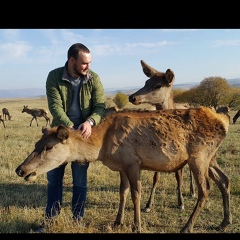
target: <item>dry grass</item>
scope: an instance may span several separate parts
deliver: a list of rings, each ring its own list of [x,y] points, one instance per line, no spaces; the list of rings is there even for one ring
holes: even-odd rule
[[[0,192],[1,196],[0,201],[0,233],[33,233],[33,228],[39,224],[43,218],[46,202],[46,175],[41,175],[34,184],[26,182],[15,174],[15,169],[26,157],[33,149],[35,142],[41,137],[41,128],[46,122],[44,118],[39,118],[39,128],[34,121],[31,128],[30,125],[31,115],[22,112],[23,105],[27,105],[31,108],[44,108],[48,109],[46,99],[42,98],[40,99],[8,99],[0,100],[0,110],[4,107],[8,108],[12,117],[11,121],[5,120],[6,128],[0,122],[0,140],[1,150],[0,155],[1,169]],[[47,229],[47,233],[131,233],[131,225],[133,221],[133,205],[129,194],[126,207],[125,218],[125,225],[118,229],[113,229],[112,224],[114,221],[117,213],[119,200],[119,174],[110,170],[100,162],[95,162],[90,164],[88,175],[88,192],[86,209],[84,223],[77,226],[71,222],[71,212],[72,180],[70,170],[70,164],[66,169],[64,180],[64,193],[63,198],[64,203],[62,211],[54,224]],[[196,203],[196,198],[191,198],[189,194],[189,177],[188,166],[185,170],[184,190],[185,210],[183,211],[177,209],[176,181],[173,173],[170,174],[162,173],[155,197],[155,206],[151,213],[142,213],[141,217],[143,229],[143,233],[179,233],[181,229],[188,219]],[[240,127],[240,119],[235,125],[231,124],[229,128],[229,132],[218,152],[218,161],[221,167],[231,180],[231,201],[232,223],[226,230],[227,233],[240,233],[240,160],[240,147],[239,143]],[[199,233],[218,233],[215,229],[223,219],[222,200],[220,192],[211,180],[211,192],[204,208],[201,212],[194,227],[194,232]],[[152,183],[153,172],[147,171],[142,171],[142,193],[141,206],[144,207],[149,196]],[[126,107],[131,108],[135,108],[130,102]],[[232,118],[236,112],[232,112],[230,114]],[[149,106],[142,106],[140,107],[146,108]]]

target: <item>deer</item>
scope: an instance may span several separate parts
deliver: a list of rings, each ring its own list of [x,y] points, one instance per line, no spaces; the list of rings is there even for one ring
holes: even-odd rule
[[[4,120],[2,117],[2,115],[0,115],[0,122],[2,122],[4,127],[5,128],[6,128]]]
[[[48,112],[46,109],[40,109],[36,108],[30,109],[29,110],[28,105],[24,105],[23,108],[22,113],[26,112],[27,113],[33,116],[32,117],[32,118],[30,122],[30,127],[32,124],[32,120],[33,122],[34,118],[38,127],[38,122],[37,117],[44,117],[46,120],[46,127],[49,123],[50,126],[50,118],[47,116]]]
[[[142,110],[143,111],[127,110],[117,111],[116,113],[108,114],[100,124],[93,127],[91,136],[86,139],[81,136],[81,130],[73,130],[63,125],[52,127],[42,126],[42,135],[33,145],[33,149],[15,169],[15,173],[26,181],[31,182],[36,181],[39,175],[43,174],[61,165],[74,161],[81,163],[100,161],[112,171],[118,171],[120,176],[119,197],[119,208],[114,223],[114,228],[124,224],[124,214],[127,197],[130,190],[133,207],[133,219],[132,232],[142,233],[140,204],[141,196],[141,170],[160,172],[175,172],[188,165],[193,174],[198,191],[198,195],[195,206],[187,221],[181,228],[180,233],[192,233],[197,219],[210,193],[210,177],[221,191],[223,210],[223,219],[216,229],[223,232],[232,221],[230,209],[230,180],[217,163],[216,154],[221,144],[227,135],[230,119],[224,114],[219,114],[207,107],[200,107],[196,108],[158,110],[154,111]]]
[[[145,61],[141,60],[140,62],[142,67],[143,72],[149,79],[145,81],[145,86],[130,95],[129,100],[132,104],[137,105],[144,103],[147,103],[154,106],[156,110],[174,109],[178,108],[185,109],[190,107],[185,104],[175,103],[174,100],[173,88],[173,84],[175,80],[175,76],[173,71],[169,69],[165,72],[160,72],[147,64]],[[175,176],[177,183],[177,189],[178,203],[177,207],[182,210],[184,210],[184,201],[182,193],[183,175],[183,168],[179,169],[181,170],[175,172]],[[153,178],[153,182],[149,198],[143,211],[149,213],[154,205],[154,197],[157,185],[160,179],[160,173],[155,171]],[[190,196],[195,197],[194,183],[194,179],[190,170]]]
[[[3,117],[6,121],[8,116],[8,120],[11,120],[12,115],[10,115],[9,110],[6,108],[2,108],[2,111]]]

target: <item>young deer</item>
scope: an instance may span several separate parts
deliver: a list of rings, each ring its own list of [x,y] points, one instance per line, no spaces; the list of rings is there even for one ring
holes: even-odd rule
[[[47,115],[47,113],[48,113],[46,109],[39,109],[35,108],[31,109],[28,108],[28,105],[25,106],[24,104],[22,112],[23,113],[25,112],[32,115],[33,117],[31,121],[30,122],[30,127],[34,118],[37,124],[38,127],[38,124],[37,117],[44,117],[46,120],[46,127],[49,123],[50,126],[50,119]]]
[[[12,115],[10,115],[9,110],[6,108],[4,108],[2,109],[3,119],[7,120],[7,116],[8,116],[8,120],[11,120]]]

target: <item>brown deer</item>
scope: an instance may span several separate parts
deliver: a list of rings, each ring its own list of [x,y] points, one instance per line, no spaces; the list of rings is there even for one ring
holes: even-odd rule
[[[133,224],[132,231],[141,233],[141,213],[140,209],[141,191],[141,170],[146,170],[160,172],[175,172],[182,168],[188,164],[194,176],[198,195],[195,206],[192,206],[193,210],[184,226],[181,229],[181,233],[192,233],[196,220],[204,206],[210,192],[210,178],[215,182],[222,195],[223,215],[223,219],[217,229],[222,232],[231,223],[230,202],[230,182],[228,177],[223,173],[216,160],[216,155],[217,151],[227,134],[229,125],[229,118],[224,114],[219,114],[207,107],[199,107],[201,108],[177,109],[172,109],[157,111],[120,111],[107,115],[104,120],[98,125],[93,127],[91,136],[86,139],[82,137],[78,130],[72,130],[62,125],[51,128],[43,127],[43,136],[33,145],[34,149],[27,157],[15,170],[17,175],[27,181],[35,181],[38,176],[47,172],[59,166],[64,163],[75,161],[82,163],[100,161],[106,166],[113,171],[118,171],[120,175],[119,199],[119,207],[114,223],[115,228],[123,223],[125,208],[127,197],[130,190],[134,211]]]
[[[44,117],[46,120],[46,127],[49,123],[50,126],[50,119],[47,115],[48,113],[46,109],[40,109],[36,108],[30,109],[29,110],[28,105],[24,105],[23,108],[22,113],[26,112],[27,113],[33,116],[33,117],[30,122],[30,127],[34,118],[37,124],[38,127],[38,124],[37,117]]]
[[[233,120],[233,124],[235,124],[240,115],[240,111],[239,109],[235,115],[234,114]]]
[[[172,70],[169,69],[165,72],[160,72],[155,69],[151,67],[142,60],[141,61],[142,69],[144,73],[149,79],[145,83],[144,87],[143,87],[134,93],[129,96],[129,102],[133,103],[134,105],[138,105],[143,103],[147,103],[155,106],[156,110],[176,109],[177,108],[185,109],[190,107],[183,104],[175,103],[174,100],[173,88],[173,84],[175,80],[175,76]],[[183,177],[183,168],[179,169],[181,170],[175,172],[175,177],[177,181],[178,208],[184,210],[184,202],[182,193]],[[144,209],[142,209],[146,212],[150,212],[152,207],[154,203],[154,197],[158,181],[160,180],[160,173],[155,171],[153,178],[153,183],[150,194],[149,198]],[[190,194],[192,197],[195,196],[194,185],[194,179],[190,170]]]
[[[4,121],[2,117],[2,115],[0,115],[0,122],[2,122],[5,129],[5,126],[6,128]]]
[[[8,120],[11,120],[12,115],[10,115],[9,110],[7,108],[3,108],[2,111],[3,117],[6,121],[8,116]]]

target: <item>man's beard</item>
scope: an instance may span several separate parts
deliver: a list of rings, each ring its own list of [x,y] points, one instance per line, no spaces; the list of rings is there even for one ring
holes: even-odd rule
[[[75,74],[77,74],[79,76],[86,76],[86,74],[83,74],[81,73],[77,70],[76,63],[73,67]]]

